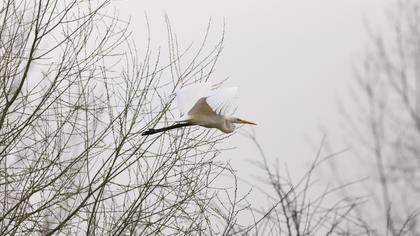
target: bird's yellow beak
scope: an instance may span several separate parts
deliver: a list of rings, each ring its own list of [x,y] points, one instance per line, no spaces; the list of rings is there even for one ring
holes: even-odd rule
[[[242,124],[257,125],[256,123],[242,119],[239,119],[240,123]]]

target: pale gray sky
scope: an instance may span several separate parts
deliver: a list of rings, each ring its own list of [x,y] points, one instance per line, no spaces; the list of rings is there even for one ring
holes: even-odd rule
[[[340,131],[336,121],[339,117],[336,102],[337,97],[346,92],[352,76],[351,64],[360,59],[367,41],[364,19],[379,23],[390,1],[378,0],[300,0],[296,1],[276,0],[233,0],[229,1],[165,0],[142,1],[126,0],[116,3],[122,17],[131,16],[134,34],[138,41],[140,50],[146,31],[144,26],[146,12],[151,26],[152,38],[156,44],[165,44],[166,32],[164,21],[164,13],[168,15],[180,42],[185,46],[192,41],[199,42],[202,38],[210,17],[212,18],[213,38],[217,40],[225,20],[226,28],[224,50],[221,56],[214,75],[220,80],[229,76],[228,85],[240,86],[240,103],[238,116],[255,121],[259,124],[255,129],[258,139],[270,158],[278,158],[280,163],[285,162],[298,173],[305,170],[304,166],[315,154],[306,140],[320,142],[322,135],[319,129],[319,124],[324,124],[331,130]],[[237,149],[224,154],[223,158],[230,159],[233,166],[244,179],[254,175],[253,168],[247,161],[259,156],[256,148],[246,139],[240,135],[236,135],[228,142]],[[337,131],[337,137],[328,137],[334,139],[340,138]]]

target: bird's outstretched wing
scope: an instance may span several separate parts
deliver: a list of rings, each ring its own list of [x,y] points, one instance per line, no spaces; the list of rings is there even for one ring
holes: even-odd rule
[[[238,91],[238,87],[231,87],[227,88],[224,88],[216,91],[211,95],[206,98],[206,100],[207,104],[211,107],[213,111],[219,115],[223,116],[232,115],[235,111],[237,107]]]
[[[210,96],[212,93],[212,84],[209,82],[205,83],[203,83],[190,85],[187,87],[180,89],[177,93],[177,105],[180,112],[182,116],[186,114],[193,108],[197,101],[201,98]]]

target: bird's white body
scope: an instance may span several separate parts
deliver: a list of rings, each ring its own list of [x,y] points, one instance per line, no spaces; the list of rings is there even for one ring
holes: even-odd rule
[[[229,133],[233,132],[235,127],[227,122],[227,118],[213,111],[206,101],[206,98],[200,98],[189,112],[188,112],[185,122],[191,123],[202,126],[208,128],[219,128],[222,132]]]
[[[239,123],[254,124],[254,123],[237,118],[231,116],[236,109],[237,92],[239,88],[235,87],[225,88],[217,90],[212,90],[212,85],[209,83],[204,83],[200,84],[195,84],[187,87],[177,92],[178,107],[181,113],[181,117],[178,121],[202,126],[208,128],[216,128],[226,133],[230,133],[234,131],[235,127],[234,123]]]

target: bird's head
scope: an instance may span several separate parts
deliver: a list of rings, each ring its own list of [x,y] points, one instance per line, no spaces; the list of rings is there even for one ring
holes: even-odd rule
[[[235,117],[230,117],[229,120],[231,123],[242,124],[257,125],[256,123],[250,121]]]
[[[235,117],[227,117],[229,118],[225,118],[225,120],[224,125],[219,128],[222,131],[226,133],[230,133],[234,131],[235,129],[235,124],[245,124],[256,125],[256,123],[239,118]]]

